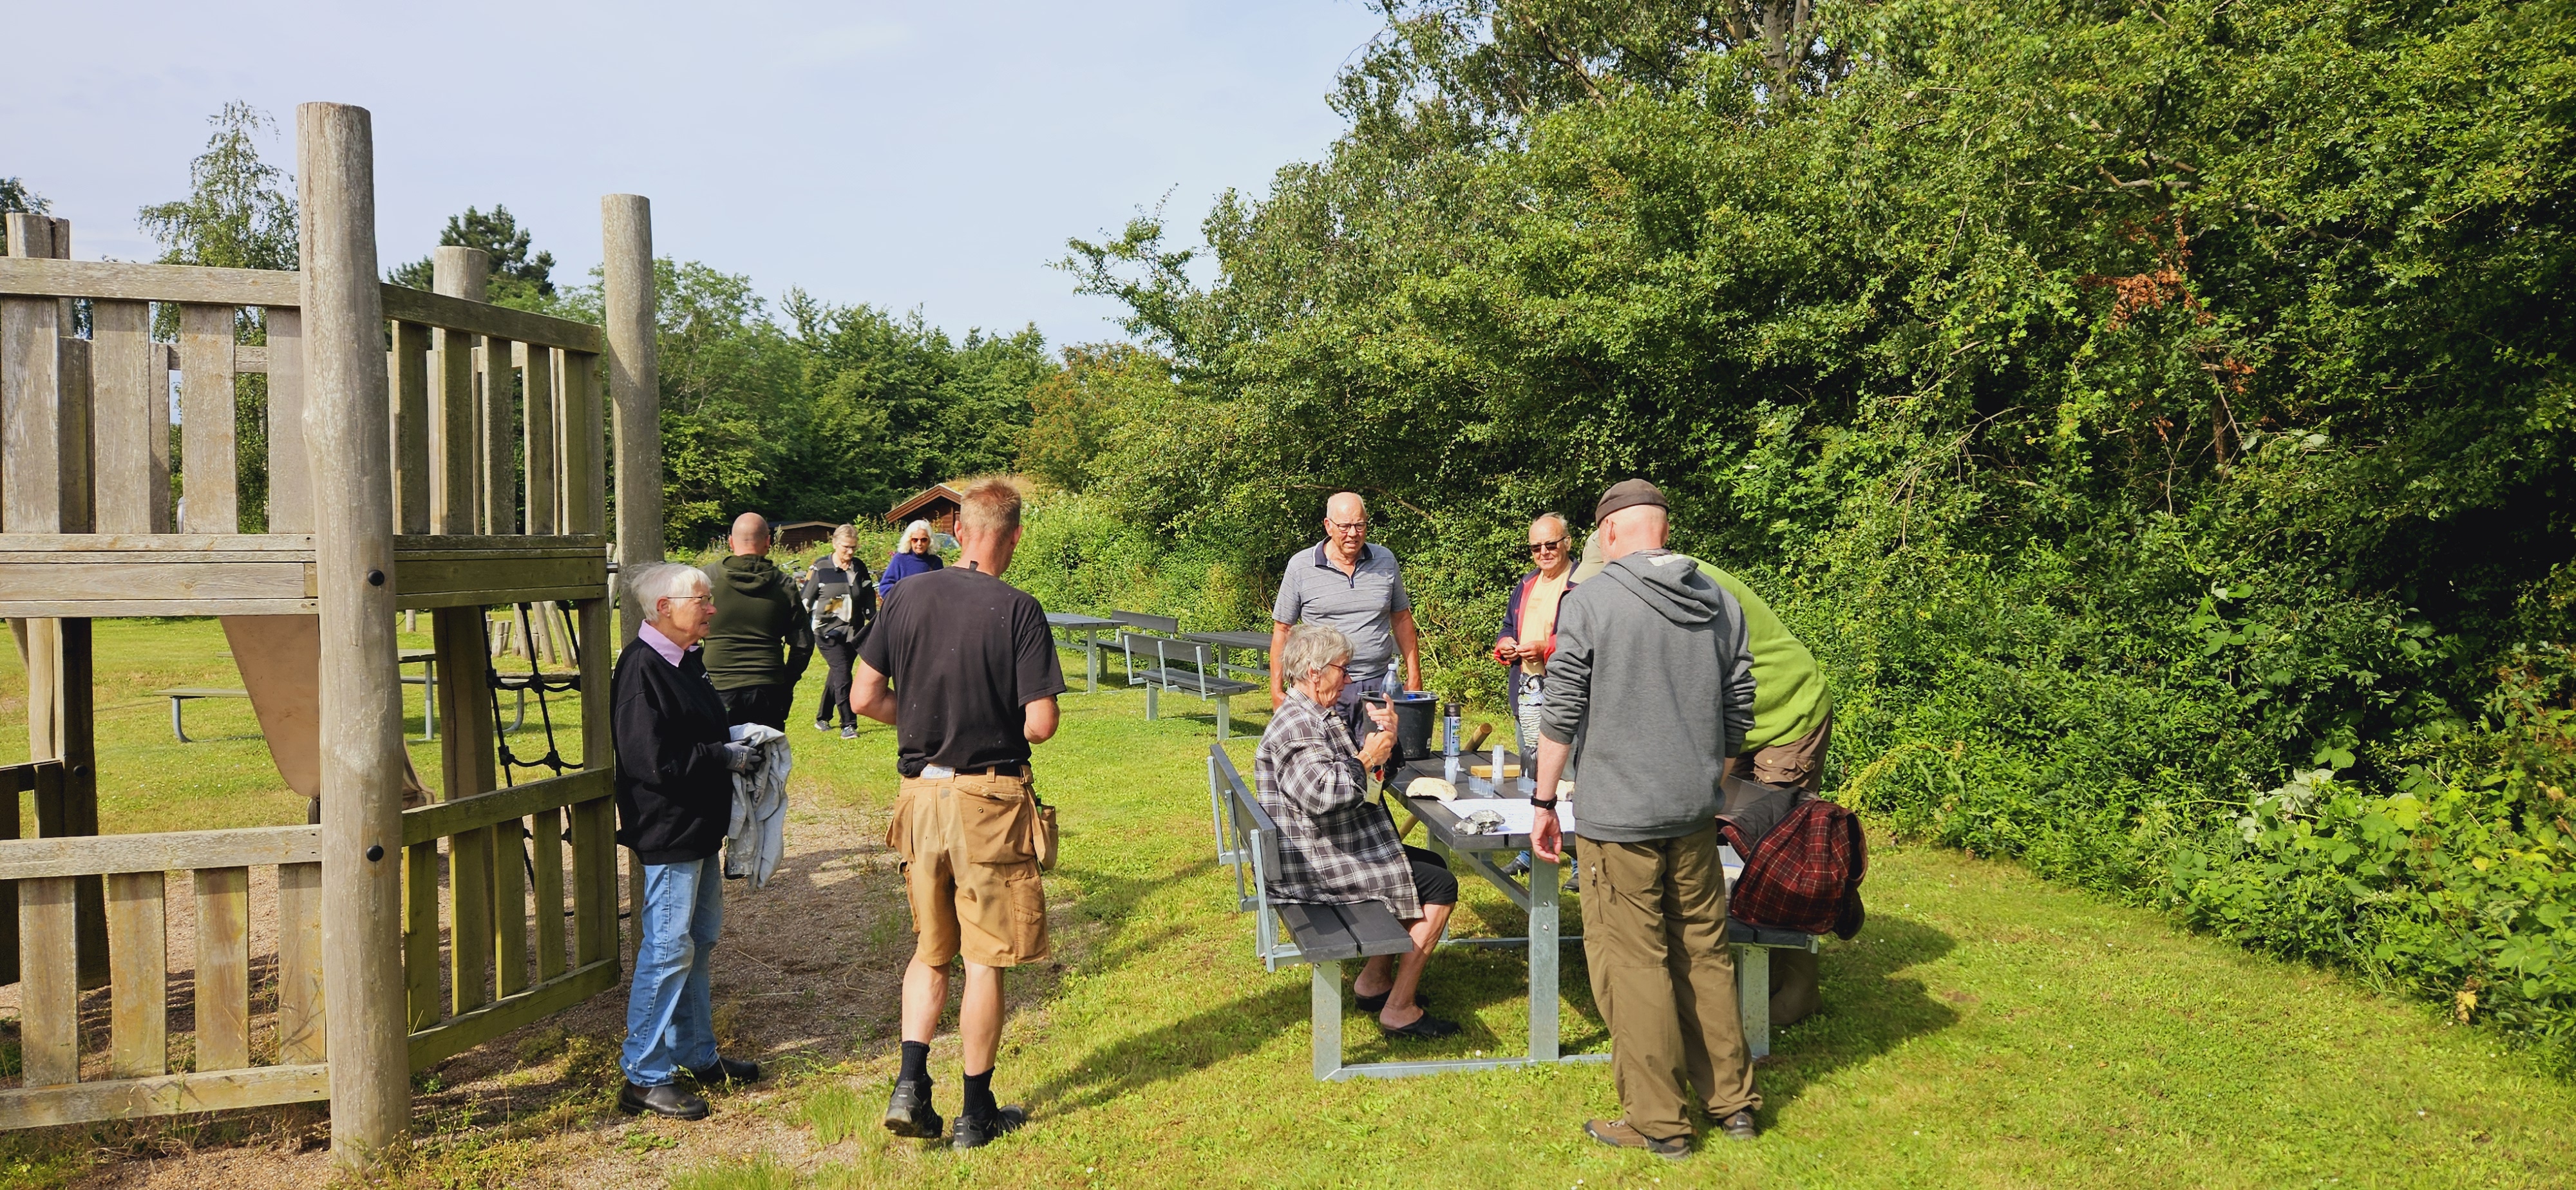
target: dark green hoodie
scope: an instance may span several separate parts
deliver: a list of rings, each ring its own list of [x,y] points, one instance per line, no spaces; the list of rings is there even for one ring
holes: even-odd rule
[[[714,622],[702,645],[706,676],[719,691],[771,684],[795,684],[809,662],[813,645],[807,614],[787,576],[764,556],[733,555],[705,568],[715,600]]]

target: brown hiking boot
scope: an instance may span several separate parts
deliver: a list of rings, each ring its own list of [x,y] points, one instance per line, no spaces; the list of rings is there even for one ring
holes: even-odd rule
[[[1584,1126],[1585,1133],[1597,1141],[1615,1147],[1645,1151],[1670,1160],[1680,1160],[1691,1156],[1690,1136],[1686,1135],[1661,1140],[1645,1136],[1622,1119],[1607,1121],[1589,1120]]]

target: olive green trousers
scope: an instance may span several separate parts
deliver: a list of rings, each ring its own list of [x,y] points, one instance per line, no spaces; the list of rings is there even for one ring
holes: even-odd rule
[[[1690,1109],[1696,1102],[1716,1120],[1760,1104],[1739,1014],[1731,947],[1726,941],[1726,897],[1715,824],[1685,837],[1625,843],[1580,839],[1581,901],[1586,956],[1594,998],[1611,1034],[1613,1079],[1627,1123],[1650,1138],[1667,1139],[1692,1132]]]

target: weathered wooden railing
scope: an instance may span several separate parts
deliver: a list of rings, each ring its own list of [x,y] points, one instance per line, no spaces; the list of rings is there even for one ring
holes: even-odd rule
[[[0,880],[15,881],[21,994],[19,1086],[0,1089],[0,1118],[13,1126],[39,1126],[128,1116],[255,1106],[325,1098],[328,1092],[323,1011],[318,827],[287,827],[0,841]],[[82,995],[75,964],[75,889],[84,877],[106,879],[110,1025],[102,1077],[83,1078]],[[183,1070],[172,1071],[169,1021],[168,872],[188,872],[194,890],[193,1038]],[[273,1050],[254,1058],[251,869],[276,869],[277,939],[274,968]]]

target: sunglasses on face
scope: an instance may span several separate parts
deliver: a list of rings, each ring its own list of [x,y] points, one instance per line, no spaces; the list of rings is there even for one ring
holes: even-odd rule
[[[1561,551],[1567,545],[1567,539],[1559,538],[1551,541],[1533,542],[1529,543],[1529,548],[1532,553],[1551,552]]]

